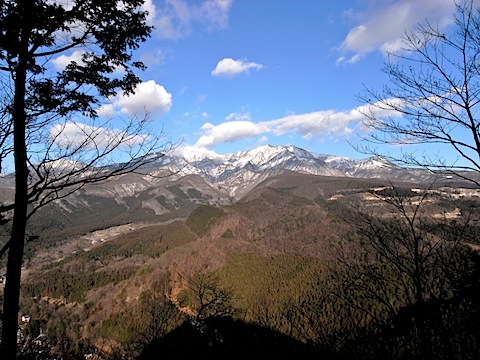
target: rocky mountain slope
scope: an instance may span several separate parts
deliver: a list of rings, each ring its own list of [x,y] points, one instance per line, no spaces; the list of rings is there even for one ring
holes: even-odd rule
[[[137,172],[117,177],[101,183],[86,186],[68,197],[55,202],[34,216],[30,222],[31,232],[53,240],[72,236],[110,227],[132,223],[146,224],[163,222],[185,217],[196,207],[200,205],[223,206],[234,203],[245,197],[262,182],[267,183],[272,177],[290,173],[325,177],[334,181],[339,178],[354,179],[381,179],[382,181],[431,182],[437,177],[437,183],[453,183],[459,180],[420,169],[408,169],[397,166],[381,158],[373,157],[356,160],[330,155],[320,155],[292,146],[273,146],[265,145],[252,150],[214,157],[203,155],[184,157],[169,154],[141,169]],[[13,201],[13,174],[0,177],[0,202]],[[291,184],[305,193],[310,190],[296,184]]]
[[[444,175],[435,174],[424,169],[410,169],[398,166],[382,158],[376,156],[363,159],[352,159],[331,155],[316,154],[294,146],[275,146],[265,145],[249,151],[245,151],[213,157],[201,154],[195,156],[183,157],[168,155],[162,158],[159,162],[149,165],[148,170],[154,172],[164,168],[179,175],[195,174],[200,176],[213,186],[234,198],[239,199],[260,182],[282,170],[287,170],[307,174],[327,176],[362,178],[380,178],[395,181],[431,182],[434,178],[444,181],[451,178]]]
[[[382,218],[392,216],[392,207],[383,199],[398,193],[415,204],[422,200],[424,194],[430,194],[421,212],[436,221],[463,224],[478,207],[479,190],[454,187],[456,179],[441,177],[434,187],[428,181],[434,174],[400,168],[378,158],[355,160],[314,154],[292,147],[267,147],[214,159],[206,157],[191,159],[169,156],[136,172],[85,187],[68,197],[50,204],[36,213],[29,223],[28,233],[39,238],[27,243],[25,268],[22,274],[22,311],[37,322],[53,337],[68,337],[73,343],[83,341],[102,351],[110,351],[120,344],[137,342],[136,337],[146,333],[150,323],[143,316],[153,310],[150,294],[158,294],[152,301],[169,299],[178,308],[183,308],[189,287],[199,274],[216,274],[225,288],[235,290],[235,304],[250,323],[260,322],[266,327],[301,340],[337,336],[336,329],[344,329],[346,322],[338,314],[346,308],[329,295],[339,285],[335,281],[342,259],[352,253],[356,243],[356,223],[352,217],[359,211]],[[3,201],[13,191],[4,177],[0,192]],[[473,227],[471,245],[480,243],[477,229]],[[302,324],[298,334],[291,332],[292,324]],[[415,178],[415,183],[399,180]],[[297,309],[294,318],[290,317],[292,309]]]

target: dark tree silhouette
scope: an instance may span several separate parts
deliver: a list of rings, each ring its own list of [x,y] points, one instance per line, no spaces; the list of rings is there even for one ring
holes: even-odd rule
[[[187,304],[192,312],[194,320],[199,324],[209,318],[220,317],[234,317],[239,314],[239,310],[234,305],[235,298],[233,289],[229,287],[223,287],[219,284],[220,280],[217,276],[210,274],[205,274],[201,273],[188,279]]]
[[[144,65],[133,57],[134,50],[151,35],[151,27],[146,24],[146,13],[142,8],[143,0],[124,0],[120,1],[102,0],[73,1],[7,0],[0,3],[0,63],[2,95],[2,105],[0,123],[0,158],[13,154],[15,179],[15,198],[13,204],[3,204],[0,209],[2,215],[13,211],[10,239],[3,251],[8,248],[7,277],[4,293],[1,359],[13,359],[16,355],[16,340],[20,285],[27,222],[30,216],[42,206],[76,191],[86,184],[100,181],[136,170],[141,166],[158,158],[169,144],[150,130],[148,116],[115,119],[116,127],[111,119],[101,121],[96,110],[109,98],[120,92],[126,96],[133,94],[140,81],[137,72],[144,69]],[[58,71],[53,65],[53,60],[60,54],[69,54],[74,50],[81,51],[81,60],[71,62]]]
[[[378,207],[376,214],[369,214],[363,209],[354,211],[349,219],[351,223],[356,225],[356,250],[346,262],[351,269],[343,280],[345,298],[352,307],[363,310],[381,326],[409,310],[417,332],[420,355],[428,354],[432,349],[427,321],[429,305],[446,303],[456,296],[456,290],[462,279],[470,275],[475,268],[472,262],[472,252],[468,245],[470,238],[471,224],[477,222],[477,208],[470,213],[464,210],[459,218],[451,219],[448,214],[435,214],[434,199],[430,190],[426,189],[414,196],[406,196],[406,191],[393,187],[388,191],[374,193],[383,204]],[[366,303],[374,304],[370,308]]]

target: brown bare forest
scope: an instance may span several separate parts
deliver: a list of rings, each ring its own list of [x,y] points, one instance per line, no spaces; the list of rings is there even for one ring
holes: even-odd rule
[[[420,358],[430,354],[439,359],[474,358],[479,355],[478,299],[475,291],[479,280],[477,247],[480,243],[477,222],[480,195],[476,190],[464,188],[323,177],[288,173],[267,179],[240,201],[224,206],[196,205],[184,216],[169,220],[136,222],[122,225],[122,216],[110,218],[108,212],[101,218],[63,239],[56,228],[45,228],[39,232],[40,239],[31,242],[23,275],[21,310],[22,350],[25,357],[40,353],[74,359],[89,354],[100,358],[181,358],[195,355],[271,358],[281,355],[303,358]],[[45,212],[32,226],[49,220]]]

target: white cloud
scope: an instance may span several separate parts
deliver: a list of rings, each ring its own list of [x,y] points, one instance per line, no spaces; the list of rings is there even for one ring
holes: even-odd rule
[[[276,135],[282,135],[286,133],[295,133],[300,135],[305,138],[319,137],[323,137],[327,135],[343,136],[351,133],[353,128],[365,118],[356,109],[349,112],[342,112],[331,110],[320,111],[297,115],[291,115],[275,120],[269,121],[268,124],[272,131]]]
[[[437,24],[441,29],[452,23],[455,6],[454,0],[397,0],[395,1],[383,2],[379,3],[374,1],[371,8],[366,13],[355,14],[354,18],[359,20],[361,23],[351,29],[344,40],[339,49],[342,55],[337,59],[337,63],[345,62],[352,63],[359,61],[362,57],[371,52],[379,50],[383,52],[392,52],[400,50],[402,45],[401,39],[405,32],[413,31],[417,25],[427,19],[433,24]]]
[[[227,121],[249,121],[251,120],[251,116],[250,113],[246,112],[233,112],[235,113],[230,113],[226,118]]]
[[[48,0],[47,3],[56,4],[60,5],[66,9],[64,10],[68,10],[67,11],[72,9],[74,5],[74,3],[70,0]]]
[[[120,93],[112,99],[112,103],[104,105],[97,110],[98,115],[103,116],[112,116],[118,112],[129,115],[141,115],[147,113],[159,112],[164,113],[168,112],[172,105],[172,95],[166,91],[164,87],[158,84],[153,80],[140,83],[135,89],[135,93],[127,96],[126,94]]]
[[[199,4],[191,5],[184,0],[165,0],[162,6],[155,7],[155,18],[153,22],[155,26],[157,36],[166,39],[180,39],[190,35],[194,24],[199,23],[203,24],[210,30],[219,28],[222,29],[228,26],[230,8],[233,4],[233,0],[202,0]],[[150,9],[154,8],[152,3]]]
[[[211,73],[212,76],[217,76],[232,77],[238,74],[242,73],[249,72],[250,69],[254,69],[259,70],[263,68],[263,65],[252,62],[247,62],[244,60],[238,59],[240,60],[235,60],[231,58],[224,58],[218,62],[215,68]]]
[[[194,146],[190,146],[186,145],[188,146],[183,146],[175,148],[173,152],[175,155],[183,157],[189,161],[194,161],[202,158],[207,157],[218,160],[222,160],[223,157],[212,150],[209,150],[204,147]]]
[[[61,55],[53,59],[52,62],[57,69],[59,70],[63,70],[65,69],[67,65],[74,61],[75,62],[79,65],[81,66],[85,66],[85,63],[83,61],[82,56],[87,52],[83,50],[75,50],[74,52],[69,55]],[[114,66],[114,71],[117,73],[123,73],[125,69],[121,66]]]
[[[83,64],[82,57],[85,52],[86,51],[79,50],[75,50],[74,52],[69,55],[61,55],[52,60],[52,61],[54,65],[57,69],[62,70],[69,64],[74,61],[78,64],[81,65]]]
[[[205,123],[201,128],[202,134],[195,144],[196,147],[203,148],[209,148],[222,143],[238,141],[237,140],[253,138],[260,136],[257,142],[265,142],[267,138],[267,134],[272,134],[276,136],[281,136],[287,134],[296,134],[306,139],[315,138],[322,139],[326,137],[332,138],[343,139],[355,130],[362,131],[368,131],[368,129],[363,123],[366,119],[363,114],[370,110],[370,105],[363,105],[348,111],[340,111],[330,110],[320,111],[303,114],[295,114],[272,120],[256,123],[250,120],[249,114],[240,114],[239,120],[237,118],[238,114],[235,113],[228,115],[227,120],[236,119],[232,121],[228,121],[215,125],[209,122]],[[376,107],[371,107],[378,117],[389,116],[399,116],[399,114],[390,109],[381,110]],[[398,105],[398,101],[394,99],[387,100],[392,104]]]
[[[86,149],[101,149],[111,147],[124,146],[128,147],[138,145],[148,139],[148,135],[130,135],[120,130],[92,126],[77,122],[66,122],[66,123],[53,126],[50,131],[51,138],[57,147],[64,149],[69,148],[73,149],[79,147]]]
[[[269,131],[269,129],[266,124],[260,123],[256,123],[249,121],[228,121],[218,125],[214,125],[210,123],[205,123],[201,128],[204,134],[199,138],[195,145],[198,147],[207,148],[220,143],[231,142],[241,139],[247,138],[251,138]]]
[[[116,112],[113,104],[106,104],[97,109],[97,115],[101,117],[111,117],[115,116]]]
[[[153,2],[153,0],[145,0],[142,6],[142,10],[147,11],[147,24],[152,25],[153,25],[157,14],[157,10],[155,5]]]

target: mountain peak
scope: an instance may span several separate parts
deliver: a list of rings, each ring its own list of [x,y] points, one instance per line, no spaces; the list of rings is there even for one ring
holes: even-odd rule
[[[359,159],[352,159],[340,156],[320,154],[314,153],[292,145],[283,146],[263,145],[253,149],[222,155],[207,151],[196,151],[193,156],[175,157],[171,163],[178,164],[181,175],[194,174],[200,175],[211,184],[219,189],[228,191],[230,196],[237,197],[247,192],[257,183],[280,171],[284,170],[313,175],[358,178],[371,178],[410,181],[429,181],[433,175],[420,169],[412,169],[402,168],[381,157],[376,156]]]
[[[223,161],[225,156],[219,154],[212,150],[207,150],[209,149],[193,146],[187,146],[185,147],[177,148],[173,154],[173,155],[183,159],[189,162],[197,162],[206,159],[214,160],[219,161]]]
[[[254,149],[246,151],[242,151],[232,154],[228,157],[228,161],[232,161],[236,163],[240,167],[244,166],[248,163],[258,165],[266,163],[279,154],[284,148],[280,146],[262,145]]]

